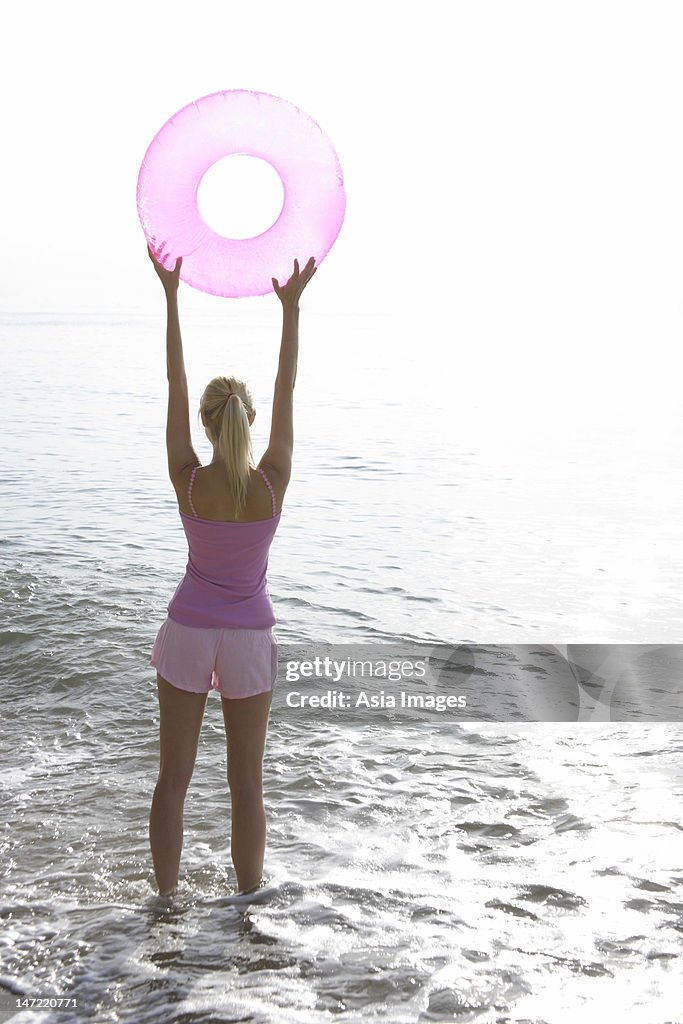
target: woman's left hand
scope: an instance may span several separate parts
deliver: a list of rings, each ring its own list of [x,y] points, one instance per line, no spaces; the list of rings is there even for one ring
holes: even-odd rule
[[[148,243],[148,254],[154,265],[156,272],[160,279],[167,295],[177,291],[179,282],[179,274],[182,263],[182,257],[178,257],[174,270],[170,271],[165,268],[156,258],[151,248]],[[163,256],[163,244],[158,255]]]

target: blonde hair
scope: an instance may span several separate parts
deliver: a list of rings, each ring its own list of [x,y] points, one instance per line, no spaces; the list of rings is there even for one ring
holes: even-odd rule
[[[253,400],[248,387],[244,382],[233,377],[218,376],[210,381],[201,397],[199,413],[211,439],[226,467],[229,487],[234,500],[237,514],[241,511],[245,503],[251,468],[255,468],[252,449],[249,419],[254,412]]]

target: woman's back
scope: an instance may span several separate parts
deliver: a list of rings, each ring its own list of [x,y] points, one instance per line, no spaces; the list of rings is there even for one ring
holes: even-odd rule
[[[267,571],[270,546],[280,520],[274,488],[262,467],[251,472],[246,500],[240,519],[226,517],[234,508],[225,479],[225,469],[217,462],[208,467],[193,467],[189,473],[187,492],[179,502],[181,519],[188,543],[188,561],[185,575],[168,606],[168,617],[184,625],[197,627],[266,629],[276,623],[267,584]],[[201,480],[201,490],[197,489],[197,480]]]
[[[224,522],[244,523],[268,519],[274,514],[272,504],[274,497],[276,513],[281,511],[286,485],[280,480],[280,475],[274,467],[261,464],[258,469],[251,469],[245,503],[242,509],[236,514],[235,502],[228,486],[225,465],[218,459],[206,466],[189,467],[175,485],[181,513],[203,519]],[[265,479],[259,470],[266,474]]]

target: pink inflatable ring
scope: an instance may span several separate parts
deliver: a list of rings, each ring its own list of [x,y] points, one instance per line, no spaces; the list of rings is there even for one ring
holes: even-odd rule
[[[339,234],[346,210],[342,170],[335,149],[316,122],[294,105],[271,94],[242,90],[213,93],[186,105],[164,124],[145,153],[137,183],[137,209],[146,239],[157,257],[163,246],[163,265],[172,270],[178,256],[184,257],[179,278],[197,290],[225,297],[255,296],[273,292],[272,277],[282,282],[290,278],[295,256],[302,268],[311,255],[319,266]],[[284,187],[284,203],[277,221],[264,233],[247,239],[231,239],[214,232],[199,215],[197,190],[205,173],[220,159],[235,154],[245,154],[263,159],[275,169]]]

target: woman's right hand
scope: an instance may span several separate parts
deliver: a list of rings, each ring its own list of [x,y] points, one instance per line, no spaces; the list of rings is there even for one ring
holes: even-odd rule
[[[284,306],[294,306],[298,305],[299,298],[305,287],[317,270],[315,266],[315,257],[312,256],[301,273],[299,271],[298,260],[294,259],[294,272],[288,281],[285,286],[280,286],[276,279],[272,278],[273,288]]]

